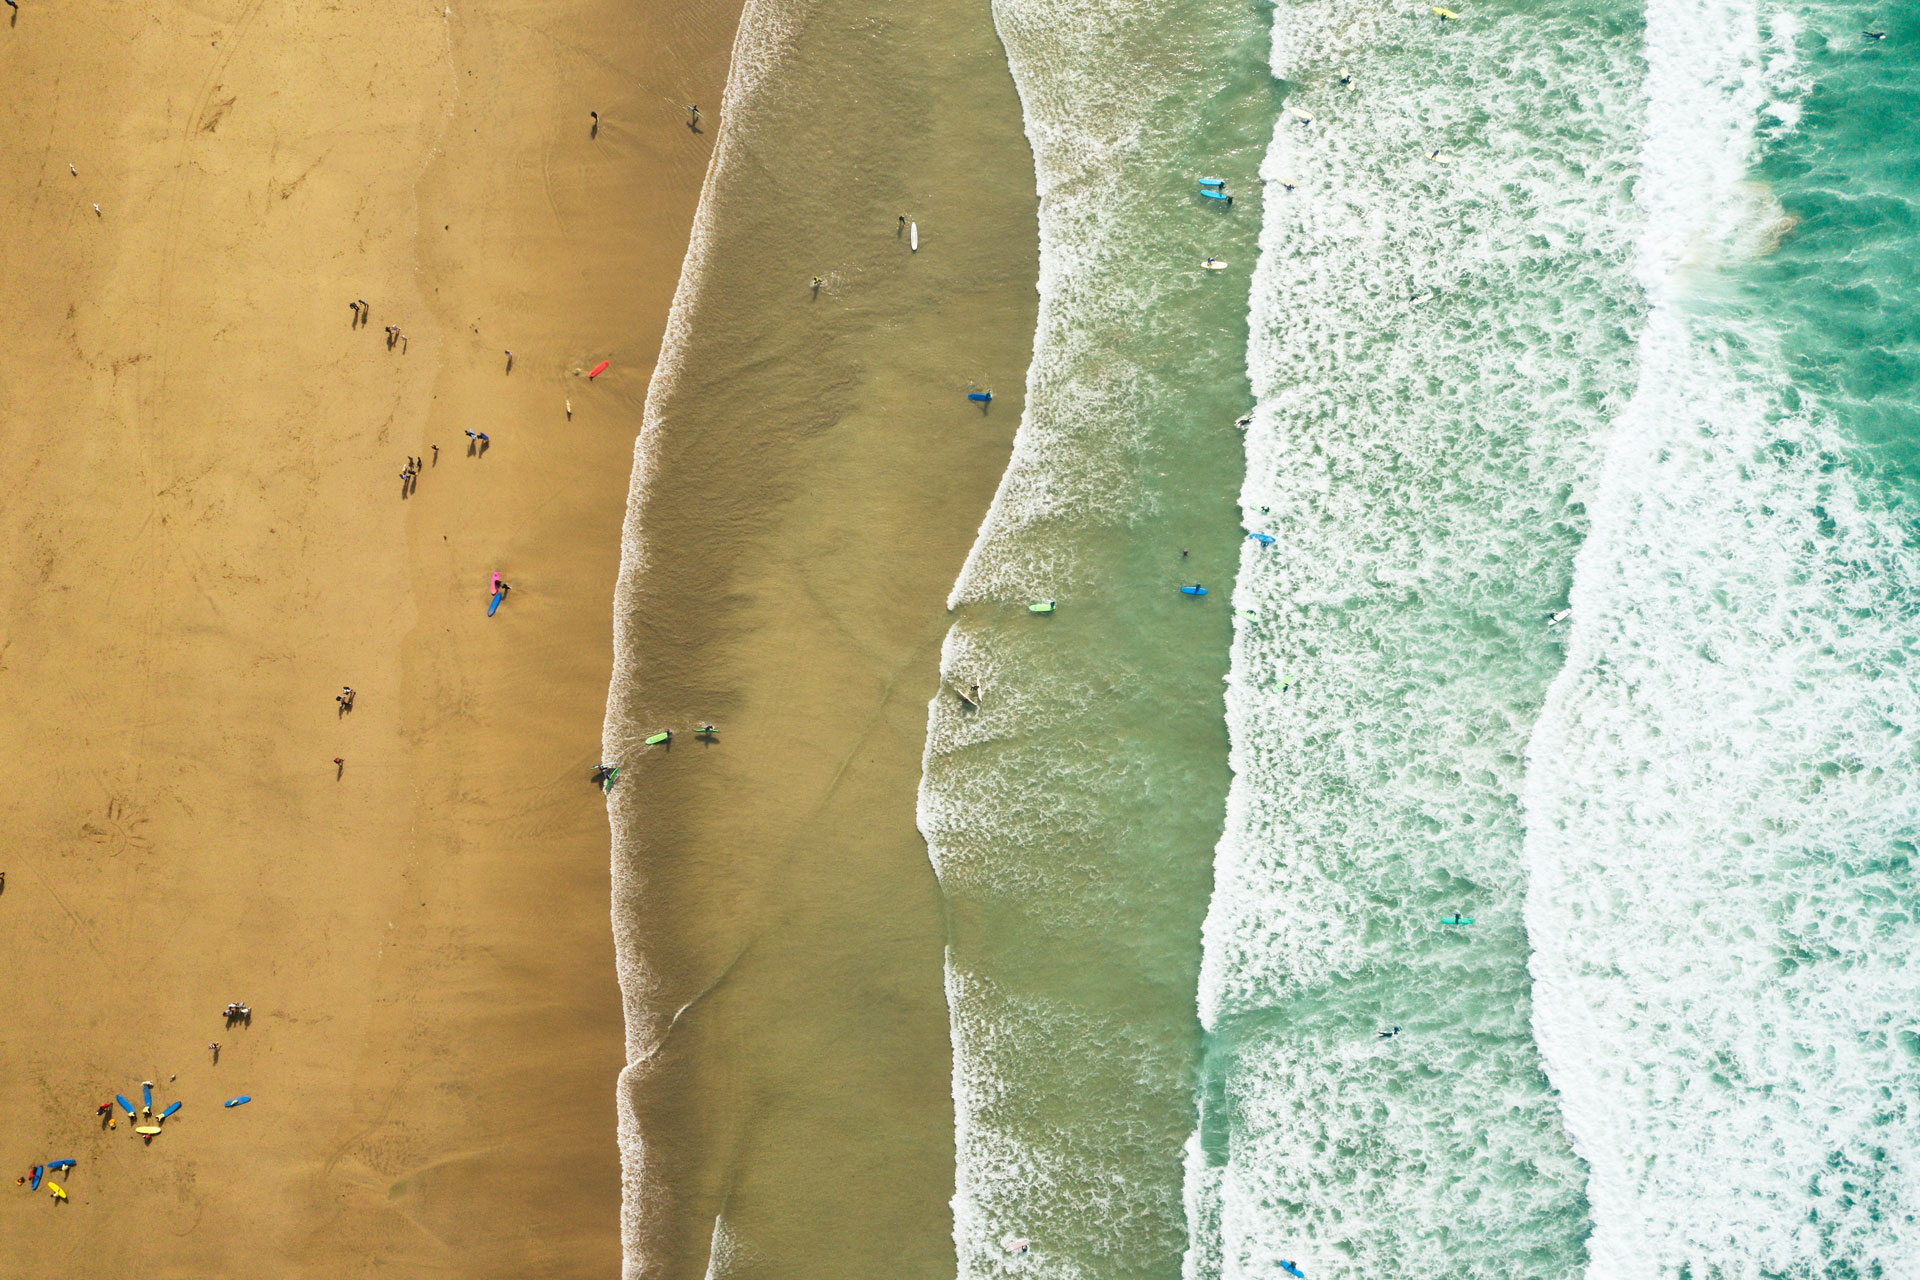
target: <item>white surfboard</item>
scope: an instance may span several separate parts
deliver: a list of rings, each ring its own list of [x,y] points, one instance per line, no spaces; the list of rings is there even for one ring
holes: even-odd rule
[[[912,222],[909,226],[909,235],[910,251],[917,252],[918,242],[917,222]]]
[[[1202,265],[1205,269],[1214,270],[1224,270],[1228,265],[1226,261],[1217,259],[1208,259],[1203,261]]]
[[[1303,123],[1311,123],[1314,118],[1311,114],[1297,107],[1288,106],[1287,112],[1297,121]]]
[[[1286,190],[1291,191],[1295,189],[1297,184],[1293,178],[1285,175],[1276,174],[1273,179]]]

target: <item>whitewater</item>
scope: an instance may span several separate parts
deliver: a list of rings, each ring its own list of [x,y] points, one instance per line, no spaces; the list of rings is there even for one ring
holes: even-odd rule
[[[1272,10],[1257,252],[1244,338],[1249,393],[1225,717],[1231,773],[1194,969],[1165,936],[1182,926],[1176,851],[1152,858],[1139,798],[1169,796],[1162,771],[1203,778],[1204,735],[1154,756],[1105,705],[1155,682],[1111,646],[1177,644],[1177,624],[1150,612],[1095,645],[1033,641],[981,605],[1138,585],[1099,539],[1157,534],[1178,487],[1154,431],[1168,408],[1160,293],[1101,265],[1195,232],[1186,215],[1138,198],[1134,170],[1175,91],[1144,61],[1121,99],[1080,98],[1111,49],[1070,34],[1119,20],[1103,6],[998,6],[1042,177],[1042,322],[1016,458],[956,591],[942,674],[1014,693],[976,716],[934,701],[921,820],[957,920],[947,979],[954,1027],[960,1274],[1167,1275],[1169,1074],[1183,1072],[1190,1120],[1177,1187],[1185,1277],[1356,1276],[1892,1276],[1911,1270],[1913,1001],[1911,639],[1889,623],[1914,617],[1913,457],[1865,456],[1840,401],[1790,366],[1791,306],[1755,272],[1787,273],[1797,228],[1766,170],[1788,173],[1823,76],[1842,84],[1869,15],[1839,4],[1767,9],[1748,0],[1656,0],[1641,11],[1580,0],[1463,13],[1342,0]],[[1160,984],[1193,980],[1200,1035],[1120,1012],[1155,965]],[[1911,341],[1911,319],[1884,280],[1864,290],[1894,348]],[[1903,192],[1866,224],[1913,262]],[[1804,279],[1847,273],[1847,258],[1805,237]],[[1105,984],[1046,951],[1063,934]],[[1184,98],[1203,116],[1221,101],[1217,83]]]

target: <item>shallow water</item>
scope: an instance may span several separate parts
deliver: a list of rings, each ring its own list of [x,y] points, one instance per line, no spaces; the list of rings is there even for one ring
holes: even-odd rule
[[[1885,44],[1860,40],[1866,10],[1825,0],[1488,3],[1443,23],[1429,8],[1350,0],[1256,8],[1208,0],[1152,11],[1094,0],[1003,0],[991,11],[1019,93],[1039,188],[1039,313],[1031,368],[941,365],[942,395],[992,390],[987,418],[937,417],[942,440],[978,421],[1020,425],[1013,456],[947,604],[899,600],[901,687],[928,691],[941,632],[916,817],[939,887],[868,960],[916,1010],[940,945],[951,1043],[953,1245],[934,1263],[928,1146],[899,1192],[900,1272],[1120,1277],[1414,1276],[1895,1277],[1913,1269],[1914,847],[1912,620],[1915,615],[1917,124],[1914,20],[1887,20]],[[911,382],[748,308],[703,404],[802,412],[813,387],[859,386],[880,415]],[[722,1274],[841,1265],[768,1261],[766,1240],[825,1242],[855,1218],[832,1194],[805,1202],[826,1219],[793,1229],[775,1181],[684,1228]],[[719,999],[710,1053],[857,1035],[858,1001],[801,1008]],[[849,593],[862,577],[798,559],[738,578],[750,595],[792,580]],[[848,455],[829,505],[859,503],[866,467],[903,474],[917,449]],[[824,112],[850,64],[829,57],[795,75],[795,102]],[[761,136],[762,176],[817,140],[799,115]],[[776,1125],[703,1168],[781,1169]],[[753,1092],[689,1070],[676,1107]],[[928,361],[975,317],[922,316]],[[860,312],[887,341],[901,316],[863,293]],[[1201,176],[1224,178],[1233,206],[1200,195]],[[692,949],[724,959],[731,922]],[[791,526],[834,543],[829,512]]]
[[[1014,2],[995,6],[1033,140],[1041,200],[1041,314],[1016,454],[951,599],[957,615],[941,660],[950,684],[984,689],[977,713],[947,692],[932,703],[920,821],[951,912],[947,984],[953,1031],[957,1147],[955,1234],[962,1276],[1014,1267],[1052,1276],[1149,1277],[1177,1269],[1185,1233],[1179,1187],[1198,1045],[1192,1002],[1199,928],[1226,779],[1220,696],[1237,528],[1230,499],[1240,471],[1234,418],[1243,412],[1246,292],[1261,204],[1255,166],[1278,96],[1259,59],[1265,24],[1239,4],[1213,3],[1154,13],[1119,4]],[[1201,196],[1201,176],[1225,179],[1234,205]],[[1039,600],[1058,601],[1051,616],[1027,611]],[[1197,581],[1210,595],[1179,594]]]

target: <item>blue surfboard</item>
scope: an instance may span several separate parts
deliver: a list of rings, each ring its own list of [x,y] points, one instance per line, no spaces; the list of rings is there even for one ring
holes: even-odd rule
[[[1199,185],[1204,188],[1221,188],[1225,186],[1225,180],[1213,177],[1204,177],[1199,180]]]
[[[1257,542],[1263,546],[1272,545],[1276,540],[1273,536],[1261,533],[1250,533],[1248,538]]]
[[[147,1113],[151,1113],[152,1109],[152,1087],[150,1083],[143,1083],[143,1097],[144,1109]]]
[[[984,403],[990,402],[992,398],[991,393],[968,393],[967,397],[970,401]]]
[[[1204,189],[1200,192],[1204,197],[1217,200],[1230,201],[1231,197],[1221,190],[1208,189]]]
[[[496,592],[492,597],[488,609],[488,616],[491,617],[495,614],[504,596],[505,592]]]
[[[245,1104],[251,1101],[250,1095],[244,1095],[226,1101],[222,1106],[229,1108]]]
[[[49,1171],[56,1171],[74,1167],[76,1163],[75,1159],[68,1158],[59,1160],[49,1161],[46,1166]]]
[[[1305,1280],[1305,1273],[1298,1268],[1293,1262],[1285,1260],[1280,1260],[1280,1266],[1287,1272],[1300,1280]]]
[[[37,1190],[40,1184],[43,1175],[45,1171],[45,1165],[36,1165],[31,1169],[29,1183],[30,1189]]]
[[[134,1107],[121,1095],[116,1094],[115,1099],[124,1110],[129,1118],[135,1118],[137,1113]]]
[[[157,1118],[162,1122],[181,1109],[182,1102],[176,1101],[168,1106]]]
[[[1184,586],[1177,588],[1181,593],[1191,596],[1203,596],[1207,594],[1207,589],[1203,586],[1197,583],[1191,586]]]

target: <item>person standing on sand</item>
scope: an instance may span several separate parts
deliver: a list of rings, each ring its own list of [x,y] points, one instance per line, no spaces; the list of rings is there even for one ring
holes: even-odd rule
[[[209,1044],[209,1049],[212,1055],[213,1061],[217,1066],[221,1046],[219,1041],[214,1041]]]
[[[513,354],[510,349],[505,351],[506,363],[506,372],[510,374],[513,366]]]
[[[434,465],[437,466],[438,447],[436,443],[430,446],[432,452]]]

